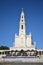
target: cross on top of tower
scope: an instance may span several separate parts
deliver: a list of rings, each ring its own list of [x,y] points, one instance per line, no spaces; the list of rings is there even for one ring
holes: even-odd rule
[[[22,10],[23,11],[24,11],[23,7]]]

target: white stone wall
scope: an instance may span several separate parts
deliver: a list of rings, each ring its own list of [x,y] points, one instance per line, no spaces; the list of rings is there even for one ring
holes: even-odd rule
[[[15,47],[25,47],[25,36],[23,35],[17,36],[16,34],[15,39]]]
[[[20,35],[15,35],[15,43],[14,41],[15,45],[13,46],[14,48],[12,49],[18,49],[18,50],[22,48],[24,49],[24,47],[26,51],[27,47],[29,49],[35,49],[35,45],[32,45],[32,38],[31,37],[33,36],[29,35],[22,35],[18,36]]]
[[[30,35],[27,35],[26,41],[27,43],[26,42],[27,46],[27,47],[31,47],[32,45],[32,39]]]
[[[19,51],[23,49],[23,50],[27,51],[25,50],[33,50],[31,49],[35,50],[35,46],[30,46],[32,47],[11,47],[10,50],[19,50]]]

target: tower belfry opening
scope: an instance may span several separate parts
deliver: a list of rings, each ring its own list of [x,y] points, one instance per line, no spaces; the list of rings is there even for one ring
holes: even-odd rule
[[[23,25],[21,25],[21,29],[23,29]]]

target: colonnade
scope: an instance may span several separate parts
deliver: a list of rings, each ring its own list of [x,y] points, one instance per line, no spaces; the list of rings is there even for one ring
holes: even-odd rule
[[[15,51],[14,50],[2,50],[0,51],[0,57],[1,55],[4,56],[5,55],[13,54],[16,53],[16,56],[18,53],[22,53],[23,52],[23,53],[27,53],[28,56],[29,54],[32,55],[32,54],[36,54],[35,56],[43,56],[43,50],[27,50],[27,51],[21,50],[21,51],[15,50]],[[34,56],[34,55],[33,56]]]

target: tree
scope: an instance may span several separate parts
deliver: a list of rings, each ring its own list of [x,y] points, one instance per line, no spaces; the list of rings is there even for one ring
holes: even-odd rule
[[[0,46],[0,50],[9,50],[9,47],[5,46]]]

